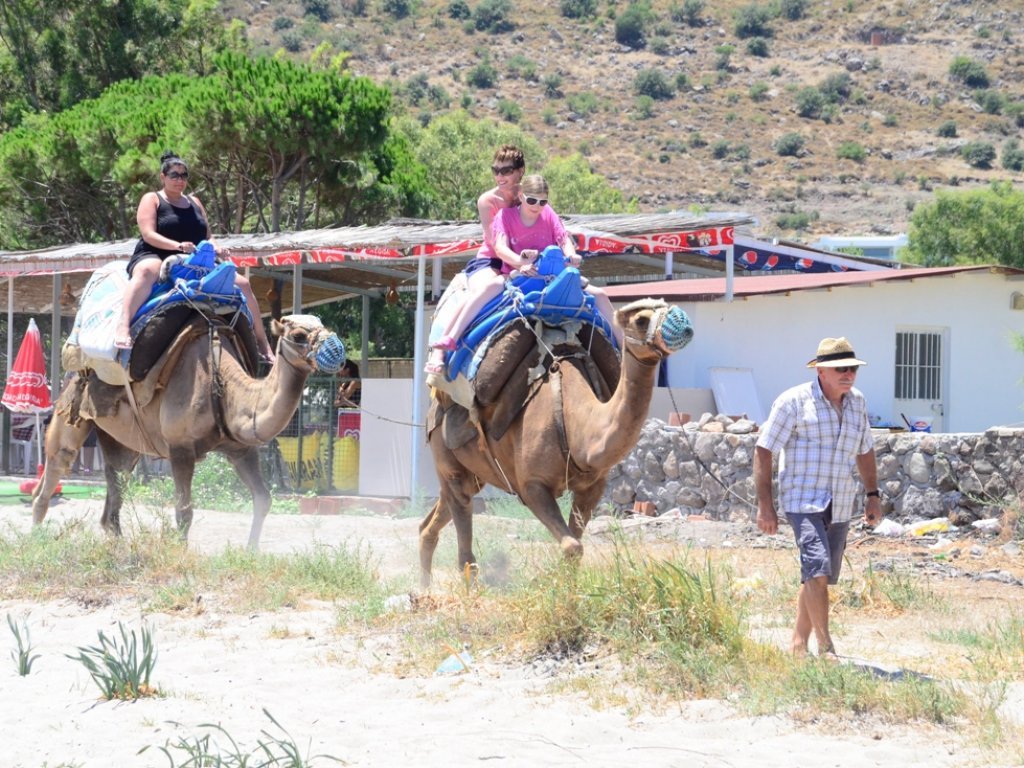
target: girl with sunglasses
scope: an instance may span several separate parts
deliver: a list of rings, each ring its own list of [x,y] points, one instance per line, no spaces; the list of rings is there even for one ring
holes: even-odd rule
[[[559,217],[548,204],[549,186],[541,175],[530,175],[522,179],[518,196],[520,206],[501,209],[494,220],[492,231],[495,253],[501,264],[498,278],[469,284],[473,295],[449,326],[448,333],[436,343],[426,369],[427,374],[444,372],[444,351],[454,349],[457,341],[481,308],[501,293],[508,275],[515,269],[523,276],[533,276],[537,273],[534,261],[545,248],[556,244],[563,252],[568,262],[578,267],[582,260],[576,252],[571,236],[567,233]],[[585,290],[594,297],[596,307],[612,328],[621,347],[621,332],[614,320],[614,310],[609,299],[604,291],[584,281]]]
[[[205,209],[197,196],[184,193],[190,177],[186,163],[173,152],[165,152],[161,157],[161,172],[162,189],[158,192],[147,192],[141,199],[136,214],[141,236],[126,269],[130,278],[126,291],[114,341],[115,348],[131,349],[130,323],[135,314],[150,295],[159,275],[162,262],[171,255],[194,253],[199,242],[212,239]],[[271,364],[276,360],[263,325],[258,304],[249,281],[239,274],[234,282],[242,292],[252,316],[255,335],[260,353]],[[226,251],[215,246],[217,255],[226,255]]]

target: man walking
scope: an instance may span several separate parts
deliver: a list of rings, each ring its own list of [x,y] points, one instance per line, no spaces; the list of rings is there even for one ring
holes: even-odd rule
[[[824,338],[807,367],[816,369],[816,379],[783,392],[776,400],[757,440],[754,459],[754,477],[758,501],[757,525],[764,533],[773,534],[778,531],[778,517],[772,494],[772,454],[781,452],[779,467],[779,505],[792,526],[800,552],[801,576],[797,615],[791,646],[794,654],[806,654],[811,630],[815,633],[819,655],[835,655],[828,625],[829,600],[828,586],[838,581],[857,490],[853,469],[855,465],[866,490],[865,522],[872,527],[881,520],[876,461],[865,398],[853,386],[859,366],[867,364],[858,359],[846,338]]]

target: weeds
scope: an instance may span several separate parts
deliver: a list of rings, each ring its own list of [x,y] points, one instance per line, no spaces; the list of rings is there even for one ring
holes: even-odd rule
[[[67,658],[81,662],[100,689],[104,700],[131,700],[158,695],[159,691],[150,685],[150,679],[157,657],[153,644],[151,631],[145,626],[141,631],[141,654],[139,648],[139,640],[134,629],[129,633],[122,623],[118,622],[121,641],[107,637],[102,631],[98,632],[99,646],[79,647],[77,656],[66,654]]]
[[[8,612],[7,621],[16,643],[16,650],[12,651],[11,656],[15,663],[19,675],[23,677],[30,674],[34,661],[39,658],[39,654],[32,655],[32,646],[27,621],[23,620],[20,627],[15,621],[12,615]]]
[[[202,724],[198,727],[211,731],[202,736],[180,737],[175,741],[168,740],[163,746],[156,747],[168,760],[170,768],[201,766],[208,768],[246,768],[250,766],[289,768],[313,768],[314,761],[326,760],[345,765],[343,760],[332,756],[303,754],[295,741],[265,707],[263,712],[281,735],[276,735],[263,728],[255,750],[245,751],[224,727],[218,724]],[[226,748],[222,748],[214,738],[219,735],[224,739]],[[172,752],[180,753],[183,759],[180,763]],[[138,754],[146,752],[151,746],[141,748]],[[182,727],[180,723],[172,722],[174,727]]]

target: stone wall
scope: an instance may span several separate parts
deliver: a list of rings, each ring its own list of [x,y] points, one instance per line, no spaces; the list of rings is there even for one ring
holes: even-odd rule
[[[675,511],[683,515],[700,514],[715,520],[753,520],[756,513],[756,495],[753,480],[753,453],[757,435],[751,422],[706,414],[697,422],[671,427],[658,419],[649,419],[634,450],[610,472],[600,511],[616,514],[633,511],[636,502],[651,502],[657,515]],[[874,431],[883,512],[899,519],[949,517],[954,524],[963,525],[980,518],[997,516],[1005,505],[1018,502],[1024,494],[1024,430],[997,428],[981,434],[944,434]]]

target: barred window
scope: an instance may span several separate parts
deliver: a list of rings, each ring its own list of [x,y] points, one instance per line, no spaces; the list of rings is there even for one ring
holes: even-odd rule
[[[895,398],[902,399],[941,400],[940,377],[942,354],[940,333],[897,332],[896,341]]]

